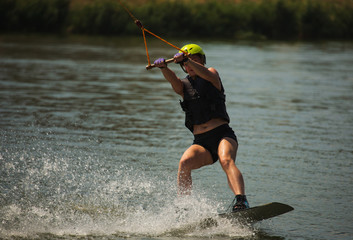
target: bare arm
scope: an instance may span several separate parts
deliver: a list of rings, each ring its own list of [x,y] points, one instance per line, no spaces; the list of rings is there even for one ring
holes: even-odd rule
[[[207,68],[203,65],[195,61],[190,58],[189,57],[187,62],[185,62],[185,65],[191,68],[196,74],[197,75],[206,80],[210,82],[219,90],[221,90],[221,84],[218,73],[215,68]]]
[[[175,73],[166,66],[167,67],[161,68],[161,70],[166,80],[168,80],[169,81],[174,91],[178,94],[183,97],[183,84],[181,80],[177,77]]]
[[[182,81],[178,78],[174,72],[168,68],[167,64],[164,58],[158,58],[154,63],[154,67],[159,67],[161,70],[166,80],[171,84],[173,89],[175,92],[183,97],[183,85]]]

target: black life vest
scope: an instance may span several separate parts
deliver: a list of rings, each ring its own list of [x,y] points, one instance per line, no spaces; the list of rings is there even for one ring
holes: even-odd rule
[[[197,125],[205,123],[212,119],[216,118],[220,118],[225,120],[229,123],[230,120],[226,110],[225,101],[225,97],[223,85],[221,83],[221,92],[210,82],[198,76],[194,79],[188,76],[182,80],[183,84],[183,91],[184,97],[183,101],[180,101],[180,105],[185,113],[185,126],[193,133],[193,125]]]

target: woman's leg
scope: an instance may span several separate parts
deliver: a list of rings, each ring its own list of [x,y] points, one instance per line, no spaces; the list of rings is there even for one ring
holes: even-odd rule
[[[187,195],[191,194],[192,186],[192,182],[191,171],[207,165],[213,164],[213,161],[210,152],[203,147],[199,145],[194,144],[187,149],[184,153],[179,163],[178,178],[178,191],[180,195]]]
[[[245,195],[245,189],[243,177],[240,171],[235,164],[236,155],[238,146],[237,142],[234,139],[230,138],[225,138],[223,139],[222,139],[219,145],[218,150],[219,160],[222,167],[227,176],[229,186],[235,195]]]

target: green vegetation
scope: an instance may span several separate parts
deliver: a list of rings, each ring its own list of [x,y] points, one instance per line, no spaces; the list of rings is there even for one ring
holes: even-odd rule
[[[50,32],[60,32],[65,31],[69,10],[70,0],[0,0],[0,31],[5,32],[39,32],[43,33]]]
[[[173,0],[165,1],[128,1],[124,2],[131,11],[144,25],[148,29],[162,36],[226,38],[296,39],[353,39],[353,2],[349,0],[253,0],[243,1],[239,0],[177,1]],[[117,0],[0,0],[0,32],[17,32],[66,33],[104,35],[133,35],[141,33],[128,14],[122,7]]]

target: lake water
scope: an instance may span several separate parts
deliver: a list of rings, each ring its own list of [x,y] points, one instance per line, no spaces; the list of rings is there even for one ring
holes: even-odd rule
[[[237,163],[244,176],[250,206],[276,201],[290,204],[295,210],[284,215],[249,226],[240,224],[235,225],[217,218],[217,212],[225,211],[233,199],[219,163],[193,172],[194,187],[192,197],[179,198],[176,193],[176,177],[179,160],[183,152],[192,142],[192,135],[184,126],[184,115],[178,103],[179,99],[157,69],[145,71],[146,59],[142,38],[93,38],[77,37],[63,38],[45,37],[1,36],[0,44],[0,238],[7,239],[210,239],[353,239],[353,44],[345,42],[297,43],[272,42],[192,41],[201,45],[206,53],[208,66],[214,66],[219,72],[226,90],[228,112],[231,118],[231,125],[240,140]],[[149,52],[152,59],[160,57],[170,58],[177,51],[159,41],[149,40]],[[211,216],[218,222],[217,226],[201,226],[200,221]],[[170,67],[180,76],[185,76],[177,64]],[[174,40],[174,44],[181,46],[189,42]]]

